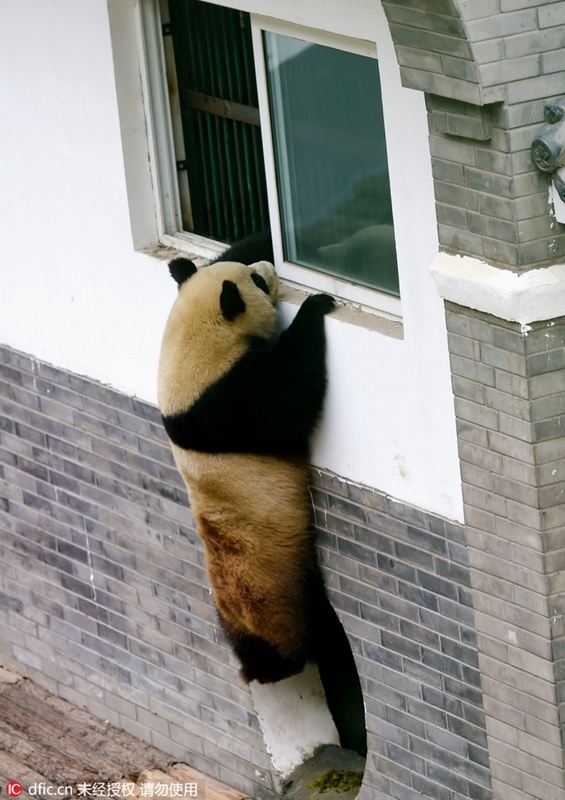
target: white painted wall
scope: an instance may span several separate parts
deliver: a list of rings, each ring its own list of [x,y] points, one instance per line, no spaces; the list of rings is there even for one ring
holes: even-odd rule
[[[176,291],[163,262],[133,249],[154,242],[155,221],[153,217],[139,67],[135,35],[134,0],[20,0],[0,6],[0,267],[3,281],[0,296],[0,341],[58,365],[108,383],[121,390],[154,401],[156,368],[161,332]],[[381,63],[385,103],[396,111],[387,117],[390,165],[400,265],[404,340],[328,318],[330,386],[324,423],[316,440],[314,460],[320,466],[452,519],[463,518],[443,309],[428,270],[437,250],[431,174],[423,96],[402,88],[386,23],[376,1],[377,13],[363,35],[373,27]],[[355,28],[354,1],[342,5],[352,32]],[[111,37],[108,5],[114,26]]]
[[[153,398],[160,331],[175,293],[165,275],[164,264],[133,251],[107,9],[105,0],[20,0],[0,6],[0,267],[3,281],[0,293],[0,341],[71,370],[88,375],[142,397]]]

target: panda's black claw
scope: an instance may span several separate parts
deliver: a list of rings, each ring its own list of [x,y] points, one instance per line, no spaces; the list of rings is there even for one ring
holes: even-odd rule
[[[303,304],[303,307],[307,307],[313,310],[314,308],[318,311],[325,315],[334,310],[336,306],[336,300],[331,296],[327,294],[317,294],[309,296]]]

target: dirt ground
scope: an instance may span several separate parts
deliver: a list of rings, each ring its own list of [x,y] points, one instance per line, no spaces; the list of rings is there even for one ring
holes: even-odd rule
[[[56,797],[79,798],[104,797],[186,797],[201,800],[244,800],[244,795],[205,776],[185,764],[172,763],[171,757],[105,722],[98,719],[89,712],[52,695],[28,679],[0,667],[0,798],[19,797],[27,800],[34,797],[51,798]]]

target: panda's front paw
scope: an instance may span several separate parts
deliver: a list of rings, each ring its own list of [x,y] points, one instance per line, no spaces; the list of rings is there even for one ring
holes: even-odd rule
[[[312,311],[317,310],[315,311],[324,315],[333,311],[336,306],[336,302],[334,298],[327,294],[317,294],[315,295],[311,295],[306,299],[302,305],[303,310],[307,308]]]

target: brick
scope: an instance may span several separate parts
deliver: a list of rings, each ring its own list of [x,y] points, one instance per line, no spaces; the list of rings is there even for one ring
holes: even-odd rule
[[[469,44],[465,38],[456,38],[452,36],[447,36],[441,33],[437,33],[432,30],[423,30],[420,28],[397,25],[393,22],[390,26],[391,33],[397,46],[402,45],[419,49],[425,52],[440,53],[458,57],[471,59]]]
[[[556,72],[563,72],[565,69],[565,57],[562,50],[556,50],[551,52],[544,52],[541,57],[542,61],[542,72],[546,74]]]
[[[473,255],[479,257],[483,255],[483,238],[477,234],[451,227],[440,223],[438,227],[439,240],[442,247],[447,252],[451,252],[455,254],[462,254]]]
[[[503,468],[504,462],[503,456],[485,447],[478,446],[465,440],[460,440],[459,445],[459,454],[462,464],[469,464],[484,472],[489,472],[501,473]],[[484,440],[488,443],[486,435]]]
[[[513,156],[506,152],[501,152],[496,150],[492,147],[476,147],[476,164],[477,168],[487,173],[491,172],[501,176],[512,176],[516,171]],[[488,185],[485,181],[485,190]],[[513,214],[510,218],[512,220]]]
[[[512,56],[506,55],[506,61],[489,64],[484,64],[481,69],[481,75],[484,81],[485,85],[490,85],[502,83],[510,83],[538,76],[542,73],[542,59],[540,53],[526,54],[521,57],[516,54]]]
[[[483,362],[500,370],[508,371],[519,376],[525,377],[527,371],[525,358],[519,353],[514,353],[507,350],[485,344],[481,346],[481,358]]]
[[[432,158],[432,164],[435,159],[450,163],[451,162],[464,167],[464,175],[467,176],[467,171],[476,166],[476,159],[475,148],[468,143],[457,140],[447,140],[442,137],[436,136],[430,136],[430,150]],[[472,186],[466,179],[466,185],[470,188],[475,188],[484,191],[485,189],[484,185],[476,186]]]
[[[483,141],[490,138],[490,127],[487,120],[475,119],[452,115],[447,115],[446,134]],[[475,62],[465,58],[448,56],[444,54],[441,58],[441,69],[438,71],[448,78],[453,78],[462,82],[466,81],[472,83],[477,81],[477,66]]]
[[[514,10],[515,5],[512,10],[502,14],[491,14],[490,16],[480,19],[470,19],[467,24],[470,36],[473,41],[482,41],[494,38],[503,37],[510,37],[514,34],[518,34],[522,33],[526,30],[536,30],[538,26],[538,18],[535,9],[528,8],[521,10]]]
[[[537,472],[537,483],[542,487],[553,484],[557,484],[565,480],[565,462],[560,461],[556,462],[549,462],[538,467]]]
[[[468,505],[480,509],[485,512],[501,516],[505,516],[507,508],[506,500],[502,497],[497,497],[490,492],[479,487],[468,484],[463,486],[463,492],[464,502]]]
[[[449,333],[449,347],[451,356],[457,356],[473,362],[479,362],[481,353],[481,345],[472,339],[467,335],[460,335],[456,333]]]
[[[477,210],[483,215],[506,220],[513,221],[517,219],[517,215],[516,204],[513,199],[498,197],[494,195],[483,194],[479,196],[479,204]]]
[[[505,242],[482,235],[480,238],[482,243],[482,249],[481,254],[487,262],[495,264],[501,268],[513,268],[520,262],[520,251],[517,245],[509,242]]]
[[[538,9],[539,28],[556,28],[561,25],[565,24],[565,10],[560,3],[555,3]]]
[[[531,437],[531,432],[529,426],[529,421],[531,412],[530,405],[525,399],[486,386],[484,396],[486,406],[498,412],[503,412],[498,417],[501,432],[507,432],[511,435],[519,435],[511,433],[512,427],[512,423],[505,421],[504,426],[501,421],[503,417],[511,417],[515,426],[518,426],[520,431],[524,430],[525,434],[518,437],[527,440]]]
[[[539,506],[544,509],[562,504],[565,496],[565,482],[562,481],[561,483],[557,483],[539,490]]]
[[[528,220],[522,221],[518,228],[518,241],[525,244],[525,249],[526,253],[530,245],[537,247],[541,239],[545,245],[549,237],[553,237],[552,228],[552,221],[547,213],[537,217],[532,217]]]
[[[526,377],[513,374],[500,369],[494,370],[494,386],[499,391],[523,400],[527,400],[531,395],[531,383]]]
[[[562,91],[562,84],[560,81],[561,76],[559,72],[542,75],[538,77],[533,77],[514,83],[508,83],[507,88],[508,101],[510,104],[517,103],[523,103],[529,101],[535,101],[541,97],[558,97]]]
[[[538,323],[529,331],[525,341],[526,345],[526,351],[528,355],[537,353],[541,353],[556,349],[557,351],[565,342],[565,334],[562,321],[550,320],[551,321]]]
[[[409,45],[398,45],[397,52],[398,62],[401,67],[409,67],[430,72],[442,73],[442,60],[440,55],[432,52],[426,52]]]
[[[560,415],[550,419],[533,422],[533,435],[536,442],[542,442],[546,440],[554,440],[562,438],[565,436],[565,415]]]
[[[496,429],[498,426],[498,412],[482,404],[470,401],[460,397],[455,397],[455,407],[458,418],[463,422],[470,423],[481,428],[492,428]]]
[[[450,205],[443,205],[437,202],[436,211],[438,222],[456,228],[466,228],[467,215],[466,211]]]
[[[432,169],[433,177],[438,187],[442,184],[448,184],[461,187],[464,182],[464,170],[463,165],[455,163],[451,161],[447,161],[436,158],[432,162]],[[432,121],[429,125],[433,125]]]
[[[536,452],[530,441],[526,439],[521,440],[518,438],[494,431],[489,431],[488,436],[488,442],[491,448],[494,452],[531,465],[534,465],[536,461]],[[507,423],[506,427],[511,428]]]
[[[532,449],[535,455],[536,463],[541,464],[549,463],[562,457],[563,449],[563,443],[560,438],[555,440],[550,440],[538,443],[536,443]]]
[[[477,160],[477,155],[475,151],[473,158],[468,158],[464,168],[465,181],[467,188],[486,193],[508,198],[514,197],[515,191],[515,178],[508,174],[496,174],[479,168]]]
[[[514,481],[502,476],[495,476],[493,480],[493,490],[500,496],[512,500],[516,502],[523,503],[532,507],[537,507],[539,499],[538,492],[536,488],[522,482]]]
[[[481,386],[494,386],[496,378],[494,369],[478,362],[472,358],[451,354],[450,357],[452,376],[459,376],[475,383]]]

